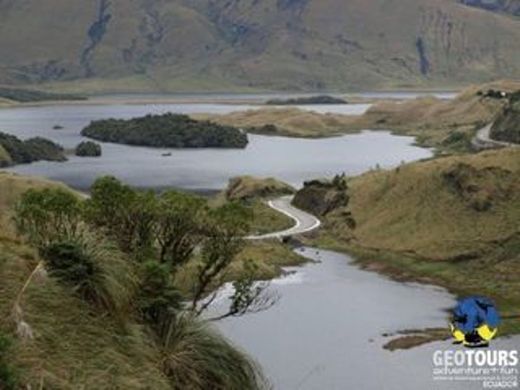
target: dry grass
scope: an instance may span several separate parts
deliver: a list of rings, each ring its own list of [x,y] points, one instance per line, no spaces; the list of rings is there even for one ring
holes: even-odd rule
[[[10,335],[16,334],[16,320],[23,320],[29,332],[25,338],[17,337],[9,357],[9,364],[17,369],[21,385],[33,388],[74,389],[167,389],[176,388],[205,389],[212,385],[217,389],[256,389],[261,387],[260,372],[254,363],[221,336],[197,321],[190,321],[176,328],[169,346],[159,345],[157,340],[131,310],[131,293],[136,281],[131,270],[131,263],[110,246],[89,242],[87,251],[102,271],[95,287],[102,290],[103,301],[110,304],[100,307],[81,299],[68,285],[42,271],[37,252],[16,236],[11,225],[10,210],[23,192],[30,188],[42,188],[62,185],[42,180],[1,173],[0,178],[0,316],[0,332]]]
[[[245,200],[255,198],[271,198],[283,195],[293,194],[296,190],[289,185],[274,178],[260,178],[249,176],[234,177],[230,181],[228,187],[225,192],[225,195],[228,200]]]
[[[348,208],[352,213],[357,225],[356,230],[348,232],[363,246],[412,253],[424,258],[441,260],[488,249],[519,232],[520,210],[520,150],[508,149],[481,153],[476,155],[441,158],[426,162],[409,164],[390,171],[374,171],[353,179],[349,183],[351,198]],[[446,173],[459,169],[459,164],[466,164],[476,170],[472,173],[476,176],[491,169],[497,169],[493,173],[504,177],[490,175],[471,179],[475,197],[479,191],[491,197],[492,207],[486,211],[478,211],[473,207],[472,198],[468,198],[454,190],[445,177]],[[341,222],[341,211],[330,218],[337,222]],[[338,224],[339,229],[345,228]]]
[[[275,133],[269,135],[275,135],[308,138],[327,137],[337,135],[349,131],[353,132],[352,126],[357,117],[335,114],[322,114],[306,111],[296,108],[266,108],[257,110],[251,110],[243,112],[239,112],[223,115],[197,115],[196,118],[201,119],[208,119],[224,125],[231,125],[242,128],[260,128],[266,125],[275,125],[279,130]],[[252,132],[262,132],[258,130],[252,130]]]
[[[354,253],[361,264],[372,270],[388,274],[400,280],[416,280],[444,285],[457,294],[481,294],[496,299],[503,315],[519,315],[520,293],[518,286],[520,276],[520,150],[512,148],[472,155],[447,157],[405,165],[391,171],[374,171],[349,180],[350,203],[346,209],[337,210],[327,218],[324,231],[316,243],[324,246]],[[506,333],[520,331],[517,321],[506,321],[501,329]],[[350,211],[357,224],[354,230],[345,224],[346,211]],[[455,173],[460,176],[447,175]]]

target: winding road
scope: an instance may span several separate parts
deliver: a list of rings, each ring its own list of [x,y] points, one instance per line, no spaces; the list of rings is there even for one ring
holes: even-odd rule
[[[289,217],[295,221],[295,225],[292,227],[286,230],[261,235],[257,235],[246,237],[249,240],[260,240],[277,238],[281,238],[304,233],[317,229],[321,224],[320,220],[314,216],[291,205],[293,196],[285,196],[269,201],[268,203],[269,207]]]
[[[488,149],[505,147],[520,146],[517,144],[500,141],[495,140],[491,138],[490,134],[493,123],[491,123],[478,131],[475,137],[472,142],[473,146],[477,149],[481,150],[482,149]]]

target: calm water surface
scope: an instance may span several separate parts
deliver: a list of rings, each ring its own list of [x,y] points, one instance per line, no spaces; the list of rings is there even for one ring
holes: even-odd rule
[[[25,174],[37,175],[65,182],[76,188],[85,189],[100,175],[114,175],[132,185],[142,187],[175,187],[193,190],[216,190],[225,187],[229,178],[239,175],[274,176],[299,187],[304,180],[333,175],[338,173],[357,174],[379,165],[383,167],[395,166],[403,162],[429,157],[432,152],[412,145],[413,139],[409,137],[399,137],[383,132],[366,132],[359,134],[325,139],[311,140],[250,135],[250,143],[246,149],[224,149],[170,150],[112,144],[103,144],[103,156],[99,158],[80,158],[72,156],[67,163],[42,162],[14,167],[13,171]],[[190,114],[207,112],[222,113],[254,108],[254,106],[219,104],[146,104],[124,105],[117,104],[101,106],[84,105],[28,107],[0,110],[0,130],[14,134],[22,138],[41,136],[52,139],[68,148],[72,148],[84,139],[78,134],[90,121],[109,117],[128,118],[153,113],[173,112]],[[365,109],[359,105],[342,105],[338,109],[354,112]],[[320,106],[320,110],[331,110],[336,106]],[[63,130],[53,130],[53,125],[64,126]],[[172,152],[172,157],[162,157],[164,152]]]
[[[351,258],[343,254],[303,247],[300,254],[319,262],[288,270],[295,271],[290,276],[273,281],[270,289],[280,297],[280,301],[270,310],[240,318],[228,319],[218,323],[221,331],[258,360],[276,389],[287,390],[379,390],[482,389],[482,383],[459,383],[433,382],[432,377],[432,357],[435,350],[459,349],[448,341],[434,343],[409,350],[390,352],[382,348],[389,338],[381,336],[404,330],[447,326],[446,310],[454,306],[456,299],[442,288],[411,283],[406,284],[392,281],[375,273],[364,271],[351,264]],[[520,349],[520,338],[515,338],[495,340],[490,348]],[[224,292],[216,304],[215,310],[223,310],[228,301]]]
[[[348,256],[306,248],[303,254],[319,262],[295,269],[291,276],[274,281],[272,286],[280,295],[281,301],[271,310],[242,318],[223,321],[218,325],[222,331],[261,363],[276,389],[287,390],[342,389],[369,390],[462,389],[481,388],[460,384],[443,385],[432,383],[432,350],[452,347],[447,343],[437,343],[411,350],[391,353],[382,349],[385,339],[380,335],[405,329],[446,326],[445,310],[454,304],[454,298],[444,290],[433,287],[397,283],[350,265]],[[66,163],[43,162],[15,167],[13,171],[56,179],[85,190],[100,175],[114,175],[133,185],[143,187],[174,187],[197,190],[222,189],[231,177],[244,174],[277,177],[299,187],[304,180],[341,173],[358,174],[376,166],[388,167],[431,156],[430,151],[412,145],[413,138],[394,136],[386,132],[365,132],[358,134],[326,139],[309,140],[251,135],[249,146],[243,150],[229,149],[170,150],[172,157],[161,157],[166,150],[103,143],[103,156],[99,158],[72,158]],[[252,105],[207,104],[127,104],[30,107],[0,110],[0,130],[22,137],[45,136],[71,149],[83,139],[78,132],[91,121],[108,117],[129,118],[150,113],[222,113],[256,108]],[[363,113],[367,105],[304,107],[324,112]],[[511,340],[499,340],[492,347],[511,346]],[[64,130],[51,130],[57,124],[63,126]],[[216,305],[216,310],[225,302],[224,298]]]

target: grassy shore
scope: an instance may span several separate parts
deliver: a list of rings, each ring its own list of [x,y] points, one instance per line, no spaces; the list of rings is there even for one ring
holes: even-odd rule
[[[401,281],[416,281],[444,286],[457,295],[485,295],[495,300],[504,319],[500,331],[502,335],[520,332],[520,292],[518,285],[520,278],[520,150],[511,148],[472,155],[446,157],[424,162],[408,164],[389,171],[380,170],[371,172],[349,180],[347,193],[351,197],[348,206],[336,210],[326,216],[323,230],[308,242],[313,245],[351,253],[356,257],[358,264],[369,270],[379,272]],[[353,217],[355,226],[350,222]]]

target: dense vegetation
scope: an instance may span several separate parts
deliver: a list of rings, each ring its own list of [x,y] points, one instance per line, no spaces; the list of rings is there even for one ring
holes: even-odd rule
[[[82,142],[76,146],[75,151],[76,156],[85,157],[98,157],[102,155],[102,149],[100,144],[94,142],[88,141],[84,141],[86,142]]]
[[[242,236],[248,232],[251,218],[249,211],[238,204],[228,203],[210,208],[205,199],[173,191],[163,193],[139,192],[110,177],[98,179],[91,189],[91,198],[85,201],[68,190],[58,187],[28,190],[17,204],[14,218],[18,230],[38,252],[38,258],[22,292],[16,294],[14,326],[25,331],[17,335],[24,340],[24,350],[36,342],[32,326],[39,325],[38,332],[54,332],[56,319],[45,325],[33,316],[25,318],[23,303],[20,297],[24,290],[38,284],[38,271],[45,268],[50,278],[45,287],[46,308],[53,305],[48,299],[54,291],[68,295],[55,302],[61,306],[70,304],[70,299],[78,301],[69,311],[89,307],[88,323],[100,323],[77,335],[88,339],[90,333],[109,332],[102,336],[121,340],[127,352],[115,350],[109,356],[111,366],[117,358],[117,371],[104,371],[101,375],[110,377],[110,382],[96,382],[95,376],[65,378],[57,371],[45,376],[45,385],[55,388],[74,387],[90,383],[93,388],[112,388],[120,386],[131,376],[135,386],[180,389],[263,389],[263,381],[256,366],[207,325],[209,321],[267,308],[271,301],[265,291],[266,283],[254,284],[254,267],[248,259],[243,259],[245,272],[234,282],[235,290],[227,312],[205,314],[216,288],[224,282],[230,266],[243,246]],[[69,339],[66,349],[81,353],[81,363],[88,366],[90,346]],[[136,369],[126,374],[118,373],[138,361],[147,370]],[[6,277],[5,265],[15,266],[0,256],[0,277]],[[119,360],[139,345],[142,351],[133,351],[133,360]],[[14,292],[3,286],[0,290],[6,298]],[[98,366],[104,355],[92,354]],[[190,281],[186,284],[186,269],[191,269]],[[19,379],[21,383],[33,384],[22,375]],[[61,366],[79,363],[60,360]],[[85,326],[80,316],[74,326]],[[45,358],[52,365],[53,356]]]
[[[491,138],[501,141],[520,144],[520,91],[518,91],[509,97],[509,103],[497,117],[491,129]]]
[[[298,98],[282,99],[271,99],[266,102],[267,105],[303,105],[326,104],[347,104],[347,102],[343,99],[326,95],[318,95],[320,96],[302,97]]]
[[[220,125],[207,121],[196,121],[187,116],[168,113],[163,115],[148,115],[143,117],[126,120],[113,119],[94,121],[81,132],[82,135],[105,142],[123,143],[124,144],[157,147],[188,148],[203,148],[207,147],[224,148],[246,148],[248,141],[247,134],[234,127]]]
[[[15,164],[24,164],[42,160],[53,161],[65,161],[66,159],[63,148],[59,145],[47,139],[40,137],[31,138],[23,141],[16,137],[16,136],[0,132],[0,166],[7,166]]]
[[[23,103],[34,102],[50,101],[73,100],[85,100],[87,98],[79,95],[69,94],[62,94],[52,93],[34,90],[24,89],[6,88],[0,87],[0,98],[3,98],[17,102]]]

